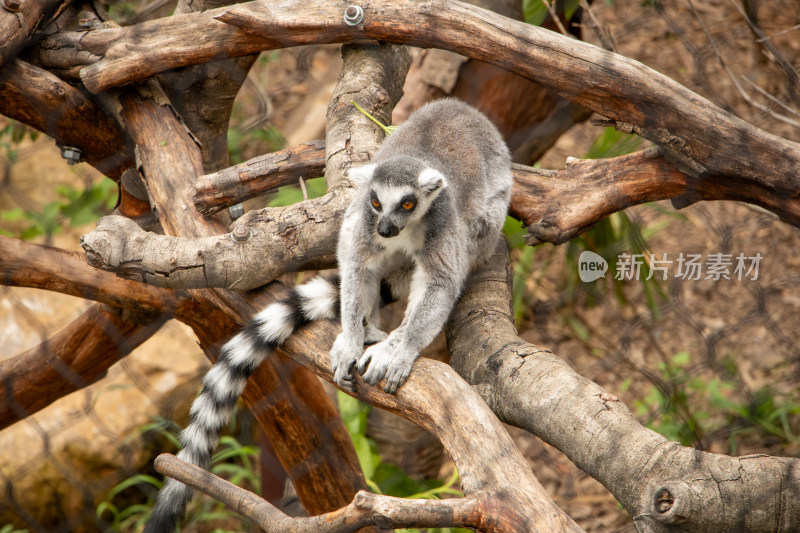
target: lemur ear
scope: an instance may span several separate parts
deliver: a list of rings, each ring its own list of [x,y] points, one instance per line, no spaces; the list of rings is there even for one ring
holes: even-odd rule
[[[447,187],[447,180],[440,172],[432,168],[425,168],[420,174],[418,178],[418,184],[421,190],[427,195]]]
[[[371,180],[377,165],[375,164],[370,164],[362,166],[350,168],[347,172],[347,176],[354,184],[359,185],[369,182]]]

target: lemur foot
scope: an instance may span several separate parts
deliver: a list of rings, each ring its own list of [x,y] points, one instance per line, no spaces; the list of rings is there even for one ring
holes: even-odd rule
[[[340,387],[352,391],[354,372],[356,364],[363,351],[363,344],[341,332],[337,337],[330,351],[332,371],[334,376],[334,382]]]
[[[358,370],[363,376],[364,380],[371,385],[375,385],[382,379],[386,379],[384,391],[393,395],[408,377],[415,361],[419,354],[408,350],[395,338],[390,335],[387,339],[368,348],[358,361]]]

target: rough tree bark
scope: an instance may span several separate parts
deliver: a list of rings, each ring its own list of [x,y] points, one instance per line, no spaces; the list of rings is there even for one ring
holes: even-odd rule
[[[341,3],[323,0],[312,13],[300,5],[261,1],[117,28],[77,32],[59,31],[42,40],[29,57],[67,77],[76,75],[94,94],[174,69],[301,43],[385,41],[446,48],[514,71],[656,143],[659,148],[607,161],[576,161],[558,173],[518,167],[512,212],[531,226],[529,243],[565,241],[609,213],[643,201],[670,197],[678,207],[702,199],[736,199],[762,205],[798,227],[800,146],[752,127],[635,61],[457,2],[391,0],[365,8],[365,19],[354,27],[343,24]],[[83,241],[90,262],[149,283],[192,290],[133,289],[134,283],[116,279],[115,288],[99,289],[105,275],[73,283],[53,283],[64,275],[53,271],[39,279],[4,276],[3,283],[46,287],[76,293],[126,309],[161,310],[190,324],[210,352],[258,307],[282,295],[279,283],[245,297],[226,290],[197,290],[201,287],[253,288],[312,261],[329,262],[338,221],[351,194],[343,172],[352,164],[367,160],[383,135],[347,104],[355,93],[369,111],[386,122],[398,95],[388,82],[405,68],[391,45],[346,48],[345,71],[330,106],[326,152],[291,168],[292,176],[326,164],[330,190],[325,197],[286,208],[252,212],[234,226],[232,236],[251,236],[248,243],[234,242],[223,226],[195,210],[194,178],[219,169],[203,167],[220,159],[219,147],[204,153],[159,90],[140,85],[119,93],[118,126],[106,118],[92,100],[40,68],[9,59],[46,15],[34,13],[27,28],[1,26],[0,67],[0,111],[64,140],[84,143],[86,159],[116,179],[132,166],[131,145],[136,145],[136,163],[165,236],[149,234],[124,217],[107,218]],[[549,351],[523,342],[517,337],[509,309],[508,276],[503,255],[475,275],[446,328],[453,365],[502,420],[523,427],[552,443],[610,489],[643,531],[800,530],[800,511],[792,503],[800,492],[800,466],[796,459],[757,456],[737,458],[701,453],[670,442],[642,427],[616,398],[575,373]],[[363,524],[406,524],[402,512],[418,512],[416,525],[469,525],[484,531],[577,530],[573,522],[554,507],[494,416],[468,386],[447,367],[422,359],[396,398],[357,382],[358,396],[415,421],[442,439],[459,467],[467,499],[453,506],[449,523],[440,516],[427,523],[428,503],[401,504],[401,514],[370,515]],[[249,384],[244,395],[261,419],[310,513],[338,510],[325,518],[355,517],[371,498],[355,492],[364,486],[352,450],[334,408],[322,398],[315,378],[286,357],[330,380],[327,352],[336,332],[335,324],[320,322],[298,331]],[[87,315],[50,343],[64,354],[57,360],[78,377],[62,390],[96,379],[104,367],[96,342],[85,352],[67,349],[80,340]],[[5,396],[39,407],[31,395],[49,375],[46,368],[22,381],[20,369],[31,369],[44,352],[41,347],[0,367]],[[216,126],[198,120],[196,128],[220,140],[219,119],[230,107],[222,100],[211,114]],[[205,209],[206,214],[231,201],[225,186],[207,177],[204,192],[226,199]],[[69,130],[72,123],[109,140],[96,144]],[[161,76],[176,100],[181,77]],[[144,269],[132,268],[157,251],[162,254]],[[45,2],[35,9],[50,12],[66,2]],[[153,321],[129,330],[131,336],[152,327]],[[483,438],[480,446],[466,445],[477,431]],[[247,189],[273,187],[250,181]],[[0,24],[9,23],[8,13],[0,11]],[[0,422],[19,414],[0,412]],[[25,84],[36,81],[30,98]]]

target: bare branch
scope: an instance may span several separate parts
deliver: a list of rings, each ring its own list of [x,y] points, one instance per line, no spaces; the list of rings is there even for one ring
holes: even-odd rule
[[[350,46],[346,45],[342,47],[343,67],[342,73],[332,93],[326,115],[326,165],[325,176],[329,189],[342,181],[346,170],[353,166],[366,164],[385,137],[384,131],[351,104],[353,100],[383,124],[390,124],[393,106],[402,96],[404,79],[410,64],[410,57],[404,47],[393,45],[380,45]]]
[[[726,112],[667,77],[635,61],[549,31],[512,21],[494,13],[458,2],[434,1],[423,5],[409,0],[394,0],[381,3],[380,8],[367,6],[364,22],[354,28],[343,23],[341,3],[328,0],[317,2],[314,10],[262,0],[227,8],[144,23],[128,28],[90,31],[79,40],[62,33],[43,42],[57,47],[64,39],[88,52],[103,55],[103,59],[83,69],[82,78],[88,89],[96,91],[150,76],[161,71],[228,56],[246,55],[260,50],[311,43],[367,41],[371,39],[444,48],[512,70],[604,116],[639,126],[652,142],[661,143],[666,138],[676,142],[664,147],[696,162],[698,168],[707,173],[761,180],[767,188],[782,179],[800,189],[796,168],[800,167],[800,146],[756,128]],[[207,38],[198,43],[196,34]]]
[[[196,208],[203,214],[209,215],[253,197],[271,192],[282,186],[297,183],[299,178],[311,178],[321,176],[325,168],[324,141],[315,141],[280,151],[262,155],[239,164],[198,178],[194,199]]]
[[[265,284],[284,272],[301,269],[309,262],[329,257],[334,252],[335,231],[349,199],[348,189],[336,188],[325,196],[283,208],[255,211],[242,218],[252,236],[248,242],[237,242],[231,234],[190,240],[147,233],[128,220],[106,217],[81,241],[91,264],[126,277],[173,288],[225,287],[232,288],[253,288]],[[669,199],[678,209],[702,200],[736,200],[764,207],[795,227],[800,227],[800,200],[792,192],[792,183],[783,183],[774,188],[765,186],[756,180],[732,179],[714,175],[697,178],[678,170],[663,157],[659,147],[605,160],[575,160],[562,170],[543,170],[517,165],[513,169],[515,181],[510,214],[528,225],[528,245],[546,242],[560,244],[587,230],[610,214],[646,202]],[[250,196],[240,184],[229,179],[217,184],[207,175],[201,183],[205,192],[217,185],[214,211]],[[315,150],[303,149],[304,161],[292,167],[292,171],[300,174],[323,165],[323,148],[318,146]],[[260,176],[247,174],[248,183],[255,191],[262,188]],[[255,166],[248,162],[226,171],[226,175],[236,175],[238,168]],[[636,128],[616,125],[630,132]],[[249,267],[257,261],[259,269]]]
[[[178,297],[174,291],[121,279],[113,274],[101,271],[88,265],[81,254],[43,245],[34,244],[0,235],[0,284],[5,285],[36,288],[54,291],[91,300],[126,309],[130,313],[160,313],[173,314],[178,307]]]
[[[0,72],[0,113],[45,133],[65,145],[79,148],[87,162],[109,177],[118,180],[125,170],[134,166],[128,152],[124,135],[119,128],[97,105],[78,90],[47,71],[15,59]],[[24,5],[32,5],[38,2],[25,2]]]
[[[72,0],[39,0],[37,1],[25,1],[17,2],[17,9],[7,7],[0,9],[0,68],[10,61],[29,40],[36,29],[47,19],[70,4]],[[6,5],[13,6],[11,1]]]
[[[162,454],[155,461],[156,470],[211,496],[251,519],[267,533],[335,533],[354,532],[372,524],[382,530],[411,527],[454,527],[475,525],[475,520],[479,515],[477,502],[472,500],[456,499],[443,500],[405,499],[359,491],[349,505],[338,510],[318,516],[293,518],[286,515],[263,499],[196,466],[185,462],[170,454]]]
[[[721,66],[731,81],[745,101],[752,106],[770,115],[774,118],[795,127],[800,128],[800,122],[780,114],[776,112],[772,109],[752,99],[748,93],[743,88],[734,74],[728,66],[717,46],[715,41],[707,28],[703,19],[698,12],[691,0],[689,0],[689,4],[695,16],[701,25],[714,51]],[[770,42],[770,47],[775,47]],[[796,77],[797,73],[793,71]]]
[[[606,486],[634,519],[638,529],[660,533],[675,530],[676,525],[681,531],[795,531],[800,529],[800,507],[792,504],[800,493],[800,459],[773,457],[764,455],[732,457],[704,452],[681,446],[642,426],[618,398],[577,373],[547,348],[527,343],[517,336],[511,307],[510,274],[505,246],[498,246],[496,259],[475,273],[450,318],[446,331],[452,366],[480,393],[501,420],[534,433],[563,452],[580,468]]]
[[[258,368],[249,381],[243,396],[272,442],[277,456],[293,481],[303,504],[309,512],[317,514],[344,505],[359,489],[366,488],[352,443],[332,401],[322,389],[317,379],[304,369],[274,355]],[[162,226],[168,235],[202,238],[219,234],[219,224],[197,213],[193,205],[194,181],[203,171],[200,148],[156,87],[123,92],[120,96],[120,119],[136,144],[142,173],[147,183],[149,193]],[[236,330],[230,316],[242,322],[252,314],[257,298],[219,290],[215,291],[190,291],[191,295],[214,302],[221,313],[229,318],[224,327],[194,329],[209,354],[213,356],[210,346],[230,336]]]
[[[766,36],[757,24],[745,11],[740,4],[732,0],[728,2],[734,6],[757,37],[756,42],[762,44],[767,51],[770,58],[777,63],[788,79],[790,92],[794,97],[796,103],[800,103],[800,75],[790,61],[786,59],[777,47]]]
[[[386,394],[380,385],[372,388],[356,376],[353,395],[367,402],[400,415],[429,431],[440,440],[456,464],[466,497],[480,500],[480,523],[490,531],[489,524],[496,528],[492,531],[579,531],[578,526],[554,505],[531,471],[529,466],[508,434],[477,394],[444,363],[422,358],[416,362],[408,379],[395,395]],[[329,349],[338,331],[330,322],[315,322],[301,329],[288,339],[280,350],[328,381],[332,381],[329,356]],[[473,438],[478,433],[482,439]]]
[[[107,369],[153,335],[167,320],[166,316],[133,317],[121,310],[94,304],[68,326],[37,347],[0,362],[0,429],[21,420],[67,394],[85,387],[105,376]]]
[[[680,208],[701,200],[735,200],[758,205],[773,212],[786,222],[800,228],[800,200],[792,192],[789,183],[775,190],[755,181],[725,178],[713,175],[698,179],[678,170],[663,157],[659,148],[654,148],[615,158],[602,160],[573,160],[564,169],[557,171],[536,169],[515,165],[514,170],[515,180],[510,213],[528,226],[527,244],[533,245],[545,242],[560,244],[587,230],[608,215],[631,206],[653,201],[671,199],[676,208]]]

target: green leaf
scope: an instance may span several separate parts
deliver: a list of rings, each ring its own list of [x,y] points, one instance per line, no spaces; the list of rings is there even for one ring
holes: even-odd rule
[[[548,14],[547,7],[543,4],[541,0],[523,0],[523,14],[525,22],[532,25],[539,26],[543,23]]]
[[[398,128],[395,126],[386,126],[380,122],[365,110],[359,106],[356,102],[351,100],[351,104],[359,110],[363,114],[381,128],[388,137],[393,132]]]
[[[107,496],[107,500],[110,500],[123,491],[131,487],[141,484],[148,484],[158,489],[162,488],[163,483],[162,481],[155,478],[155,477],[143,474],[135,475],[125,480],[114,487],[110,490]]]
[[[690,355],[688,351],[681,351],[672,356],[671,360],[672,364],[678,367],[684,367],[688,365],[690,361]]]
[[[11,222],[19,221],[25,217],[25,211],[21,208],[17,207],[9,210],[0,211],[0,220]]]

